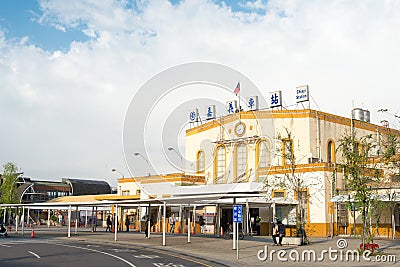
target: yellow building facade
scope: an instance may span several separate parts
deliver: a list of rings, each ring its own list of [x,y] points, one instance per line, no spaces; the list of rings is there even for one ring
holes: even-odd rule
[[[353,134],[358,137],[372,135],[378,149],[372,152],[371,158],[379,156],[380,141],[389,133],[400,135],[398,131],[366,121],[348,118],[310,109],[299,110],[264,110],[240,112],[209,121],[186,131],[186,173],[204,178],[206,184],[229,184],[253,182],[265,183],[265,189],[267,214],[263,219],[263,223],[270,223],[273,214],[277,214],[289,226],[295,223],[295,206],[274,204],[279,197],[293,203],[302,198],[302,203],[297,202],[301,207],[302,215],[306,223],[305,228],[308,235],[321,237],[340,234],[351,234],[354,214],[343,208],[343,203],[330,203],[333,197],[346,191],[343,175],[339,167],[342,157],[337,153],[338,141],[346,135]],[[393,214],[383,211],[380,224],[382,236],[391,234],[395,227],[399,236],[399,204],[393,208]],[[294,178],[301,181],[300,193],[305,195],[299,199],[289,180]],[[394,182],[389,189],[390,193],[400,194],[399,183]],[[356,228],[360,223],[360,215],[356,212]],[[387,229],[388,220],[393,227]]]

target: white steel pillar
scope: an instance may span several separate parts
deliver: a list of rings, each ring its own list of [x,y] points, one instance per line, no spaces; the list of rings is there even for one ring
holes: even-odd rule
[[[21,225],[21,235],[24,235],[24,228],[25,218],[24,220],[25,216],[25,208],[23,205],[22,210]]]
[[[78,218],[80,217],[79,214],[78,206],[76,206],[76,210],[75,223],[75,235],[77,235],[78,224],[79,222]]]
[[[71,236],[71,206],[69,206],[68,211],[68,238],[72,237]]]
[[[115,207],[115,217],[114,232],[114,241],[117,241],[118,224],[118,204],[116,204]]]
[[[190,234],[191,236],[191,222],[190,209],[190,205],[189,207],[189,215],[187,219],[187,229],[188,227],[187,234],[187,242],[190,243],[191,243]]]
[[[163,205],[163,225],[162,229],[163,233],[163,246],[166,246],[166,202],[164,202]]]

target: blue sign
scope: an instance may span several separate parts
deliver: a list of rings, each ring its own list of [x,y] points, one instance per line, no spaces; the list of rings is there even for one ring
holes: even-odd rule
[[[197,109],[192,111],[189,113],[189,118],[190,122],[194,122],[197,121],[198,115]]]
[[[236,112],[237,108],[237,102],[236,100],[232,100],[232,101],[227,102],[226,106],[226,110],[228,114],[234,114]]]
[[[242,205],[234,205],[233,208],[233,222],[240,223],[242,223],[243,216],[243,212]]]
[[[211,119],[215,119],[216,118],[215,105],[210,105],[212,106],[207,106],[206,109],[206,118],[207,120]]]
[[[249,109],[250,110],[258,110],[259,107],[258,102],[258,96],[250,96],[252,97],[247,97],[246,102],[247,102],[247,106]]]
[[[271,108],[276,107],[282,106],[282,102],[281,91],[276,91],[274,92],[270,92],[269,95],[269,105]]]

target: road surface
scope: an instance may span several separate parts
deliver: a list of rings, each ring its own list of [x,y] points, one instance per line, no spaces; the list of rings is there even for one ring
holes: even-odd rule
[[[0,266],[86,266],[114,266],[112,267],[127,266],[143,266],[162,267],[167,266],[171,267],[198,266],[224,266],[216,263],[190,256],[177,254],[154,248],[155,249],[133,245],[117,245],[92,243],[84,241],[80,241],[40,240],[12,240],[12,238],[0,239]]]

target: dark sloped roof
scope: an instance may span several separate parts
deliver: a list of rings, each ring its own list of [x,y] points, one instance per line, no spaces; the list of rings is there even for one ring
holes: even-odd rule
[[[111,188],[109,184],[105,181],[93,180],[65,178],[62,178],[62,181],[70,185],[71,187],[72,195],[76,196],[81,195],[91,195],[106,194],[110,194],[111,192]]]

